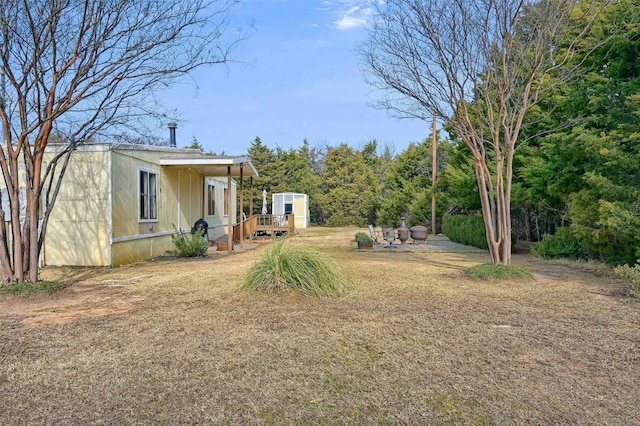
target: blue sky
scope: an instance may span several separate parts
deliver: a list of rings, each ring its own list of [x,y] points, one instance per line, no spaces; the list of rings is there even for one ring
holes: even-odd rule
[[[241,62],[201,69],[193,75],[194,83],[177,86],[164,96],[165,106],[179,110],[180,116],[177,132],[178,146],[189,145],[195,136],[207,151],[232,155],[244,154],[257,135],[270,149],[279,146],[286,149],[299,147],[305,138],[313,145],[336,145],[344,143],[359,149],[369,140],[378,139],[379,146],[390,145],[399,153],[410,143],[424,139],[430,132],[430,124],[422,121],[400,120],[390,117],[386,111],[371,107],[372,88],[365,84],[354,49],[368,37],[364,26],[372,18],[374,11],[373,0],[242,0],[229,28],[245,27],[248,37],[234,50],[234,59]]]

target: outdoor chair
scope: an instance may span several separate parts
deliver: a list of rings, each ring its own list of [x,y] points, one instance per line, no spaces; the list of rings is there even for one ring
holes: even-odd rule
[[[370,224],[371,225],[368,225],[371,236],[374,242],[374,244],[380,244],[380,240],[382,240],[382,237],[379,232],[375,230],[374,226]]]
[[[387,241],[387,245],[384,246],[384,248],[396,248],[398,247],[393,244],[396,238],[396,234],[393,226],[387,226],[383,225],[381,227],[384,240]]]

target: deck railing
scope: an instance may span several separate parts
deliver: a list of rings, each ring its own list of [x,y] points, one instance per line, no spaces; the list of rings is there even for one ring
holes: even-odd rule
[[[241,223],[233,225],[233,241],[238,242],[240,241],[240,226],[242,226],[243,239],[249,239],[253,238],[257,225],[257,218],[255,215],[243,220]]]
[[[293,214],[283,215],[273,215],[269,214],[265,215],[254,215],[247,219],[243,220],[241,224],[237,224],[233,226],[233,239],[236,243],[240,241],[240,226],[243,226],[243,239],[252,239],[256,232],[257,231],[264,231],[273,235],[277,232],[291,232],[295,227],[295,217]]]
[[[257,226],[256,230],[260,231],[264,231],[273,233],[277,231],[278,232],[289,232],[295,228],[295,217],[293,214],[283,215],[276,215],[268,214],[266,215],[257,215]]]

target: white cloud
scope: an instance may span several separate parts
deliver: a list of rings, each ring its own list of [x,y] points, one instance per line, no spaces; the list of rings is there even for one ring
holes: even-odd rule
[[[384,0],[340,0],[334,3],[333,13],[334,13],[340,18],[333,22],[337,29],[342,30],[348,30],[361,27],[367,25],[367,24],[375,13],[375,3],[382,4]]]
[[[323,12],[332,10],[333,6],[334,8],[334,3],[331,1],[324,1],[322,2],[321,3],[321,7],[316,7],[315,10]]]

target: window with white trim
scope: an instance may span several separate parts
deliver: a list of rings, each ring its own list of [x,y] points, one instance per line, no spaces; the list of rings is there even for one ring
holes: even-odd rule
[[[152,170],[139,168],[139,187],[139,221],[157,221],[158,217],[157,198],[158,188],[157,184],[158,180],[158,173]]]

